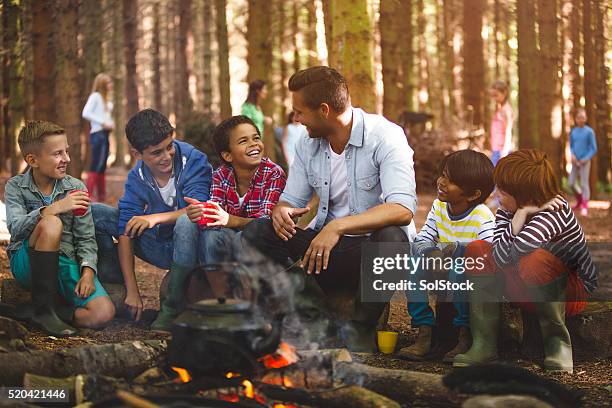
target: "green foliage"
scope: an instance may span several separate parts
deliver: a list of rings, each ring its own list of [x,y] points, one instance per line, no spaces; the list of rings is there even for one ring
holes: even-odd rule
[[[183,127],[183,131],[184,141],[191,144],[206,154],[211,165],[216,168],[220,165],[221,161],[214,147],[213,138],[213,134],[217,124],[216,124],[210,114],[199,112],[193,112],[187,117]]]

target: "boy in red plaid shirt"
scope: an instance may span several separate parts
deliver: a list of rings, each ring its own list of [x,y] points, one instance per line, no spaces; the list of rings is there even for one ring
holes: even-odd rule
[[[213,172],[210,201],[216,208],[205,208],[203,202],[199,204],[203,216],[214,221],[206,224],[207,229],[204,240],[205,252],[205,262],[209,264],[234,260],[241,247],[240,239],[242,229],[255,218],[271,218],[272,211],[285,187],[286,175],[282,168],[263,155],[264,145],[258,129],[249,117],[241,115],[231,117],[218,125],[213,136],[215,147],[223,163]],[[193,204],[198,204],[195,200]]]

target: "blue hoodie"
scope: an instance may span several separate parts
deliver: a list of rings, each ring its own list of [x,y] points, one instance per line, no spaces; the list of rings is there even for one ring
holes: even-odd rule
[[[212,175],[212,168],[204,153],[187,143],[175,140],[174,176],[177,198],[176,208],[169,206],[163,201],[158,187],[149,168],[140,159],[129,173],[126,183],[124,195],[119,201],[119,234],[124,234],[126,223],[134,216],[146,215],[174,211],[188,206],[183,197],[188,197],[207,202],[209,198]],[[144,233],[154,233],[158,239],[165,240],[172,238],[174,224],[157,225],[154,229],[149,229]]]

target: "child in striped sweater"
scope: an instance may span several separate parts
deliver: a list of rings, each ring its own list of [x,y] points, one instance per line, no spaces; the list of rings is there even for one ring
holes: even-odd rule
[[[495,169],[494,174],[500,205],[497,214],[493,246],[489,242],[477,241],[469,245],[465,254],[466,258],[482,257],[485,261],[482,268],[467,269],[468,278],[474,282],[475,291],[470,292],[470,322],[474,339],[472,347],[467,353],[455,356],[454,366],[462,367],[495,359],[497,355],[497,333],[500,312],[498,303],[486,289],[503,283],[505,297],[523,309],[537,314],[544,343],[544,368],[548,371],[573,371],[571,340],[564,318],[578,313],[585,308],[587,295],[597,287],[597,275],[586,244],[584,234],[566,200],[559,195],[560,191],[553,169],[543,153],[534,149],[523,149],[502,158]]]
[[[493,164],[486,155],[472,150],[462,150],[450,154],[443,159],[440,166],[440,175],[437,181],[438,198],[434,201],[425,224],[417,235],[412,246],[412,256],[443,257],[444,264],[447,256],[455,259],[462,256],[467,243],[476,240],[493,241],[494,217],[490,210],[484,203],[493,190]],[[418,327],[418,336],[414,344],[399,351],[398,355],[403,358],[413,360],[421,360],[426,358],[432,347],[432,330],[436,324],[433,311],[429,305],[426,290],[410,290],[406,292],[408,300],[408,309],[413,327]],[[459,329],[459,339],[457,345],[444,356],[444,361],[450,363],[457,354],[467,351],[471,344],[469,325],[468,306],[464,295],[458,290],[452,294],[456,315],[452,324]],[[463,270],[451,270],[447,271],[450,282],[464,282]],[[421,267],[411,278],[419,289],[419,283],[430,272]]]

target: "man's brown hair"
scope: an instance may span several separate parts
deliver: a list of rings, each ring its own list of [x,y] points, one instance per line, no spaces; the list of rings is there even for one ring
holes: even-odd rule
[[[339,72],[332,68],[325,66],[315,66],[299,71],[291,76],[288,83],[288,87],[291,92],[302,91],[304,102],[310,109],[318,109],[322,103],[326,103],[332,109],[337,112],[342,112],[348,107],[350,98],[346,79]]]
[[[526,205],[533,204],[540,206],[556,196],[560,191],[559,185],[551,164],[544,153],[536,149],[521,149],[508,155],[500,160],[495,167],[493,175],[495,183],[498,188],[514,197],[518,207],[522,207]]]
[[[46,121],[28,121],[21,129],[18,136],[18,144],[24,158],[28,154],[38,151],[38,149],[43,142],[46,136],[64,134],[65,130],[60,126],[54,123]]]

